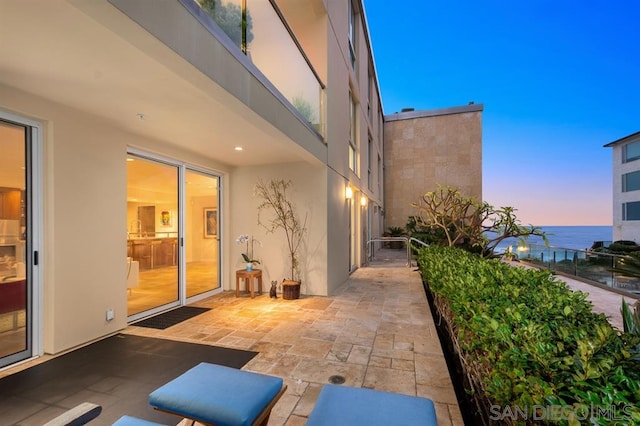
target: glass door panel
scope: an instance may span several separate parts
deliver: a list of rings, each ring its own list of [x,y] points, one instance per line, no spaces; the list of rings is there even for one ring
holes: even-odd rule
[[[220,242],[219,235],[219,177],[187,169],[185,173],[185,262],[186,292],[187,298],[220,288],[219,271],[219,246]]]
[[[179,303],[178,237],[179,223],[178,193],[179,169],[175,166],[130,154],[127,159],[127,272],[128,316],[135,316],[144,312],[156,311]]]
[[[27,160],[30,140],[30,128],[0,120],[0,195],[0,367],[31,357],[31,308],[30,299],[32,278],[26,252],[26,241],[31,233],[28,227],[30,220],[26,204],[27,194],[27,178],[30,166]]]

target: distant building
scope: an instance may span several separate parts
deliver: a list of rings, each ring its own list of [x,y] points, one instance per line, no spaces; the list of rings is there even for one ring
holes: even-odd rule
[[[630,240],[640,243],[640,131],[608,143],[604,147],[613,147],[613,240]]]
[[[427,192],[436,190],[438,185],[455,187],[464,196],[482,200],[482,104],[471,104],[463,106],[419,111],[410,109],[385,116],[384,132],[385,184],[384,194],[385,216],[386,227],[404,227],[409,217],[419,213],[410,204],[416,202]]]

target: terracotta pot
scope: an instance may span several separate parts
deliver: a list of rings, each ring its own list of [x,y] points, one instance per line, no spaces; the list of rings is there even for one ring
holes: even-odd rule
[[[300,289],[301,283],[300,281],[288,280],[284,279],[282,284],[283,294],[283,299],[288,300],[294,300],[300,298]]]

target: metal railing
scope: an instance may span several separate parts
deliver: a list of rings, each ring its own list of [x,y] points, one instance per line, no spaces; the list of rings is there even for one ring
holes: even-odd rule
[[[397,236],[399,237],[381,237],[369,240],[367,243],[367,253],[369,254],[367,259],[369,263],[372,261],[374,256],[371,244],[376,242],[387,243],[396,242],[400,242],[404,244],[404,248],[406,248],[407,264],[408,267],[412,267],[412,257],[411,253],[413,248],[412,243],[417,243],[425,247],[429,245],[422,241],[412,237]]]
[[[640,278],[630,277],[614,272],[610,269],[619,266],[621,260],[625,256],[594,251],[581,250],[535,244],[528,244],[517,247],[516,251],[512,252],[518,259],[538,267],[550,270],[550,271],[576,277],[583,280],[605,286],[613,290],[636,298],[640,297]]]

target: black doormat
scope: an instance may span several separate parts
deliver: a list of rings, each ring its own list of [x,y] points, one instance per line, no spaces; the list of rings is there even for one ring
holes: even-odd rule
[[[178,417],[153,410],[148,403],[149,393],[201,362],[208,362],[240,369],[258,353],[254,352],[153,338],[120,334],[105,339],[0,379],[0,424],[4,426],[13,425],[41,425],[83,402],[90,402],[102,406],[102,413],[89,424],[93,426],[110,426],[124,414],[164,424],[174,425],[181,421]]]
[[[207,311],[211,309],[209,308],[187,306],[183,306],[178,308],[168,311],[132,324],[132,325],[142,327],[158,329],[165,329],[169,327],[191,318]]]

